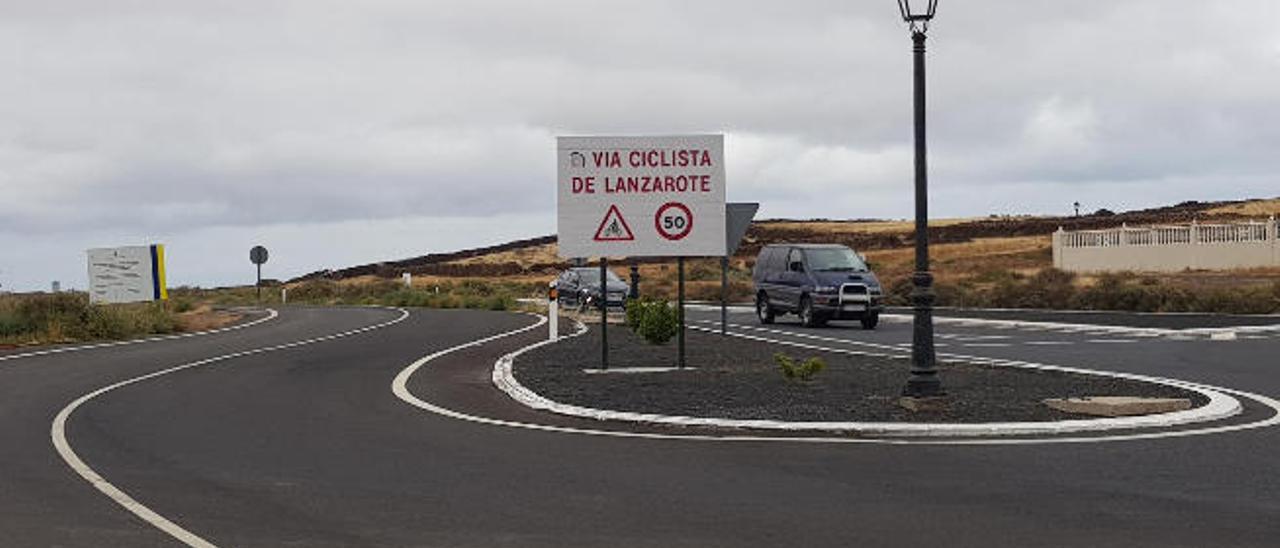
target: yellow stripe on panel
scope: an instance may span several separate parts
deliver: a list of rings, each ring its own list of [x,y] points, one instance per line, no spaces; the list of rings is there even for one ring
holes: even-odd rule
[[[168,300],[165,261],[165,253],[163,244],[156,244],[156,255],[158,274],[158,281],[160,292],[160,296],[161,300]]]

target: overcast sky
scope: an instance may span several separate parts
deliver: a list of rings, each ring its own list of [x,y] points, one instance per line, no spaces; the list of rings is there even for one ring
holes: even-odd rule
[[[282,279],[319,269],[496,243],[555,232],[555,135],[725,133],[729,200],[763,202],[760,217],[903,218],[911,215],[911,42],[893,1],[360,1],[356,2],[10,1],[0,3],[0,122],[0,289],[44,289],[54,278],[79,289],[86,285],[84,248],[157,242],[168,244],[170,285],[213,285],[252,282],[247,249],[260,242],[273,252],[264,274]],[[931,206],[935,218],[1012,213],[1062,214],[1078,199],[1086,209],[1128,209],[1179,201],[1280,196],[1280,2],[1172,0],[1124,1],[942,0],[929,39]]]

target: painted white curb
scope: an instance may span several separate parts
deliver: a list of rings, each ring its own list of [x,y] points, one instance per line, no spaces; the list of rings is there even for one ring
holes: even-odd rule
[[[902,437],[965,437],[1043,435],[1169,427],[1225,419],[1241,413],[1243,408],[1237,399],[1207,386],[1170,379],[1114,372],[1108,372],[1004,360],[991,360],[984,362],[992,365],[1095,375],[1163,384],[1194,391],[1210,399],[1207,405],[1188,410],[1144,416],[1043,422],[951,423],[808,421],[803,422],[679,416],[596,409],[552,401],[525,387],[515,378],[512,367],[516,356],[545,345],[551,341],[542,341],[503,356],[496,361],[492,375],[494,384],[518,402],[532,408],[569,416],[592,419],[678,426],[690,426],[796,432],[810,431],[849,434]],[[857,354],[871,353],[837,349],[735,333],[728,334],[735,337],[838,353]],[[578,336],[586,332],[586,326],[578,322],[577,332],[564,339]],[[704,328],[690,327],[697,330],[712,331]]]

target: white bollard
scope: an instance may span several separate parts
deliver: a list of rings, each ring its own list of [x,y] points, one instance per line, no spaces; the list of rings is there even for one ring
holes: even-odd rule
[[[412,275],[408,272],[404,272],[402,275],[403,282],[406,287],[411,288],[412,286]]]
[[[281,303],[286,305],[287,301],[287,288],[281,288]]]
[[[553,342],[558,341],[558,292],[556,286],[556,282],[550,282],[548,297],[549,340]]]

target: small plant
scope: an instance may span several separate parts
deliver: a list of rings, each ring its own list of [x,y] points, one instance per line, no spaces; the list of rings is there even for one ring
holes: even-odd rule
[[[813,357],[802,361],[798,361],[783,353],[776,353],[774,357],[784,378],[789,381],[793,381],[808,382],[818,373],[824,370],[826,367],[825,361],[819,357]]]
[[[626,313],[628,326],[648,342],[655,345],[667,343],[676,335],[679,328],[677,313],[667,302],[645,299],[628,301]]]
[[[630,298],[626,301],[624,308],[625,312],[625,324],[634,332],[638,333],[644,307],[646,300]]]

